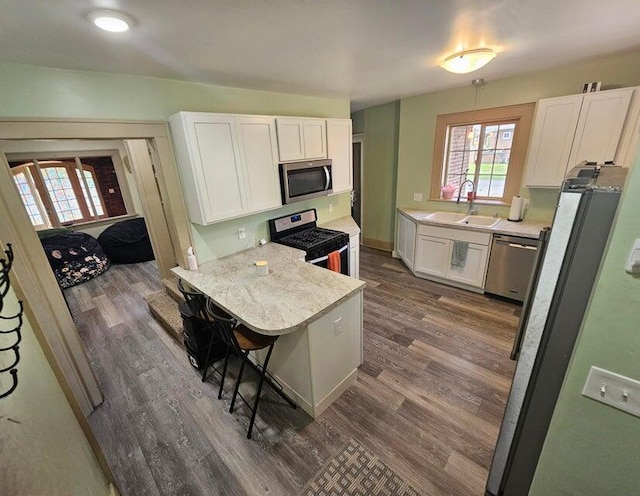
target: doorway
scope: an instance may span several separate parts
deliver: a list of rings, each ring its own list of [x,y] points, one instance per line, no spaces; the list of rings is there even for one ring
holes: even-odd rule
[[[363,205],[362,188],[363,152],[364,137],[361,133],[353,136],[352,141],[352,154],[353,158],[352,162],[353,174],[353,188],[351,200],[351,215],[359,227],[362,228],[362,203]]]
[[[160,273],[164,273],[177,264],[186,265],[186,248],[192,244],[181,188],[168,188],[167,184],[179,184],[179,178],[166,122],[101,122],[78,120],[61,121],[33,120],[2,120],[0,124],[0,140],[126,140],[133,163],[139,164],[133,170],[138,185],[153,249],[157,256]],[[87,415],[102,401],[102,394],[83,349],[74,323],[52,271],[41,269],[49,264],[18,193],[4,155],[0,155],[0,241],[3,246],[11,242],[16,254],[15,277],[20,298],[24,300],[35,331],[47,348],[47,354],[61,381],[68,387],[64,388],[70,403],[77,407],[77,412]]]

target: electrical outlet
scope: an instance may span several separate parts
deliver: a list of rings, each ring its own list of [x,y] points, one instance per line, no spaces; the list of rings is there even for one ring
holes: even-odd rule
[[[414,201],[418,201],[418,202],[422,201],[423,196],[422,193],[414,193],[413,198]]]
[[[245,239],[246,237],[246,231],[244,227],[238,229],[238,239]]]
[[[342,331],[342,317],[340,317],[334,321],[334,335],[339,335]]]
[[[640,418],[640,382],[630,378],[593,366],[590,370],[582,392],[582,395],[603,403]]]
[[[332,213],[333,211],[333,204],[331,203],[328,204],[328,209],[329,213]]]

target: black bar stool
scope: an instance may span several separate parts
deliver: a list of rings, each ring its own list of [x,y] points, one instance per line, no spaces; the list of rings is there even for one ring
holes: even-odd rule
[[[203,363],[202,381],[205,383],[212,356],[212,349],[216,346],[220,349],[225,343],[221,336],[215,339],[215,332],[213,323],[207,310],[207,297],[202,293],[191,288],[187,288],[182,279],[178,279],[177,284],[178,289],[186,302],[179,305],[180,312],[183,317],[186,316],[188,321],[184,323],[185,346],[198,354],[198,361],[202,361],[202,356],[206,353],[206,357]],[[221,358],[223,351],[226,356],[226,350],[219,349],[217,355]],[[222,374],[219,370],[213,367],[214,371]]]
[[[293,408],[297,408],[296,404],[283,393],[282,387],[273,381],[267,374],[267,368],[273,348],[278,336],[268,336],[254,332],[242,324],[215,305],[209,298],[207,304],[207,310],[210,315],[214,328],[218,334],[222,336],[227,346],[227,351],[223,368],[221,386],[219,394],[219,399],[226,374],[229,355],[232,351],[237,353],[242,360],[229,410],[232,414],[245,366],[248,365],[258,373],[260,377],[253,406],[250,405],[242,398],[252,411],[247,436],[250,440],[258,408],[262,387],[265,382],[270,385],[277,394],[281,397]],[[268,347],[267,355],[262,365],[255,364],[249,357],[249,352],[261,350]]]

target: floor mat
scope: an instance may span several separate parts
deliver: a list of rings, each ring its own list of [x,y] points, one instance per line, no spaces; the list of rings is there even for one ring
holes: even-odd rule
[[[419,496],[418,492],[413,489],[410,484],[405,481],[397,474],[383,463],[378,457],[353,438],[329,461],[313,480],[308,483],[299,496],[351,496],[356,495],[379,496]]]

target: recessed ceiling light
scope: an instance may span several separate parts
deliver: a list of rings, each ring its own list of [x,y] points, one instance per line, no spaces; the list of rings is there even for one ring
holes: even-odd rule
[[[123,32],[129,30],[133,25],[133,19],[124,13],[112,10],[97,10],[90,12],[87,16],[88,20],[101,29],[112,32]]]
[[[484,66],[496,57],[496,53],[490,48],[479,48],[459,52],[449,56],[440,64],[441,67],[450,72],[462,74],[472,72],[479,69]]]

